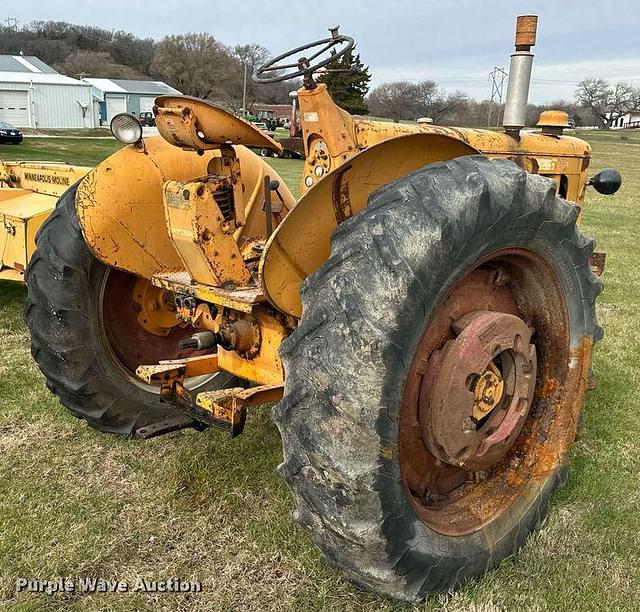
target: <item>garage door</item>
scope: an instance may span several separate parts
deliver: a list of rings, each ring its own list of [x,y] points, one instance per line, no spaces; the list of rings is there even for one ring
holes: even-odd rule
[[[140,112],[153,112],[153,106],[155,101],[155,97],[140,97]]]
[[[29,127],[28,92],[24,91],[4,90],[0,90],[0,120],[8,123],[16,127]]]
[[[119,113],[123,113],[127,111],[126,102],[125,96],[112,96],[110,95],[106,97],[107,116],[107,120],[109,123],[115,115]]]

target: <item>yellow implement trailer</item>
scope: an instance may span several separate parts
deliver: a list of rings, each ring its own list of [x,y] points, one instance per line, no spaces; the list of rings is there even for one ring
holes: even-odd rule
[[[287,52],[261,67],[253,78],[262,83],[302,77],[298,98],[306,156],[300,201],[296,201],[278,175],[247,147],[279,151],[281,146],[251,125],[202,100],[173,95],[157,98],[154,111],[160,136],[144,139],[137,119],[124,113],[113,118],[112,131],[126,146],[98,165],[64,195],[42,228],[26,274],[28,297],[25,311],[35,357],[52,390],[72,413],[102,431],[145,438],[188,427],[242,433],[250,406],[278,401],[272,415],[282,435],[284,459],[278,470],[295,495],[297,520],[310,531],[327,559],[360,585],[399,599],[418,602],[434,590],[451,588],[488,570],[519,549],[544,518],[552,491],[566,476],[567,458],[579,426],[586,391],[593,386],[591,351],[603,333],[596,322],[595,301],[602,288],[593,243],[576,226],[587,186],[614,194],[622,178],[612,169],[589,178],[590,145],[563,133],[569,121],[560,110],[542,113],[536,131],[523,131],[538,18],[519,17],[502,132],[377,122],[352,116],[337,107],[313,73],[353,49],[354,41],[333,28],[330,37]],[[45,209],[10,207],[21,195],[3,202],[7,227],[23,222],[2,263],[19,270],[29,256],[29,238]],[[46,171],[24,170],[17,184]]]
[[[0,280],[23,281],[26,267],[35,249],[35,235],[55,206],[57,199],[71,186],[88,172],[90,168],[50,162],[0,162],[0,217],[2,224],[0,231]]]

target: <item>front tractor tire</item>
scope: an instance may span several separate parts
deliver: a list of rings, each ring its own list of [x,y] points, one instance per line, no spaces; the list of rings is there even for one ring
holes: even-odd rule
[[[294,492],[297,520],[310,532],[328,560],[359,585],[402,600],[420,601],[432,591],[453,588],[487,571],[518,550],[545,518],[551,493],[566,477],[566,462],[584,402],[591,364],[591,346],[602,336],[595,317],[595,301],[602,287],[588,263],[594,244],[576,228],[579,208],[557,197],[553,181],[526,172],[510,161],[473,156],[430,165],[375,191],[364,211],[340,225],[333,234],[331,258],[305,281],[302,288],[303,313],[298,327],[283,345],[281,352],[287,375],[284,398],[273,412],[283,440],[284,460],[278,470]]]
[[[140,324],[139,305],[148,284],[127,273],[108,267],[93,256],[83,238],[76,213],[75,200],[76,187],[65,193],[37,235],[37,247],[25,274],[28,293],[25,309],[25,319],[31,334],[31,352],[45,378],[48,387],[71,413],[97,430],[127,436],[139,435],[145,437],[197,424],[168,404],[161,402],[158,388],[146,385],[135,378],[135,368],[141,364],[153,364],[160,360],[189,356],[178,351],[178,340],[193,333],[192,329],[177,326],[166,334],[154,333]],[[238,382],[232,376],[222,373],[196,382],[198,390],[217,389]]]

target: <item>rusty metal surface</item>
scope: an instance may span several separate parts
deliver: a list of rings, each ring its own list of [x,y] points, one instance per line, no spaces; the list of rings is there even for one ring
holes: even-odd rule
[[[108,273],[102,289],[101,319],[104,332],[110,348],[115,358],[132,377],[140,364],[150,364],[157,363],[161,360],[181,358],[192,355],[193,351],[179,351],[178,342],[194,333],[192,328],[180,326],[173,327],[165,334],[152,333],[141,324],[139,316],[143,309],[140,304],[141,286],[150,282],[112,268]]]
[[[523,16],[518,16],[516,22],[515,45],[517,48],[522,47],[528,48],[536,44],[536,37],[538,17],[535,15],[525,15]]]
[[[227,423],[232,436],[236,436],[242,433],[246,419],[246,408],[260,404],[277,401],[283,397],[284,383],[270,384],[247,388],[233,388],[201,393],[196,396],[196,406],[212,416],[214,424]]]
[[[535,347],[529,343],[532,332],[521,319],[511,314],[486,311],[475,311],[464,315],[452,324],[456,339],[446,342],[437,358],[439,364],[431,369],[431,393],[423,395],[423,402],[420,407],[420,419],[426,444],[433,455],[443,462],[474,472],[489,469],[504,457],[519,433],[529,410],[535,382],[536,366]]]
[[[328,258],[330,251],[330,237],[333,230],[350,215],[354,215],[364,208],[371,193],[391,181],[431,162],[474,153],[474,149],[463,142],[438,134],[408,134],[370,147],[351,159],[347,165],[328,175],[302,197],[298,204],[275,230],[265,249],[260,265],[262,283],[268,300],[281,311],[298,317],[302,311],[299,290],[302,281]]]
[[[192,296],[207,302],[245,313],[251,313],[254,306],[266,301],[262,288],[255,286],[251,286],[228,289],[206,285],[193,281],[187,271],[173,271],[157,275],[152,278],[152,283],[157,286],[163,287],[179,294]]]
[[[184,385],[184,371],[174,371],[162,382],[161,395],[164,400],[173,404],[184,413],[193,419],[208,426],[212,426],[229,432],[233,438],[242,433],[246,419],[247,408],[255,405],[279,400],[283,396],[284,383],[257,386],[246,389],[242,387],[236,387],[198,393],[191,392]]]
[[[181,377],[186,378],[216,373],[219,369],[217,355],[202,355],[188,358],[162,361],[158,364],[148,365],[140,365],[136,370],[136,376],[145,383],[152,385],[161,385],[166,384],[171,380]]]
[[[252,124],[204,100],[187,96],[161,96],[155,99],[154,113],[156,118],[156,125],[161,135],[170,143],[176,146],[201,151],[232,144],[266,148],[282,153],[282,146]]]
[[[279,353],[279,349],[282,342],[290,333],[283,316],[278,313],[274,313],[270,308],[255,306],[252,312],[252,317],[259,330],[260,341],[257,350],[254,346],[251,351],[244,354],[235,350],[226,350],[220,346],[218,351],[220,367],[226,371],[247,380],[264,385],[279,384],[284,381],[284,370]]]
[[[419,518],[432,529],[451,536],[471,533],[496,517],[519,496],[525,495],[538,479],[544,478],[562,462],[573,441],[589,378],[591,340],[586,336],[581,343],[571,346],[565,301],[554,272],[544,260],[531,252],[518,249],[509,249],[492,254],[454,283],[432,316],[418,344],[405,386],[400,417],[399,459],[403,478],[411,502]],[[422,409],[435,385],[433,372],[438,366],[437,352],[456,337],[452,325],[464,314],[479,310],[512,314],[526,322],[528,328],[535,328],[535,341],[538,357],[535,390],[531,408],[520,433],[504,458],[489,470],[469,471],[442,462],[430,451],[424,437],[422,419],[429,418]]]
[[[233,285],[245,286],[251,278],[250,271],[246,267],[234,236],[236,225],[233,217],[226,219],[216,201],[215,194],[228,185],[225,177],[210,176],[205,179],[188,181],[167,181],[163,188],[166,219],[170,236],[186,270],[197,283],[214,286]]]
[[[179,415],[157,422],[151,424],[137,429],[135,433],[136,437],[143,439],[148,439],[176,431],[188,428],[203,429],[203,427],[191,417],[185,414],[179,414]]]
[[[220,150],[207,151],[202,155],[174,147],[158,136],[144,139],[144,151],[132,146],[124,147],[94,168],[80,183],[76,196],[76,205],[79,221],[86,243],[96,257],[107,265],[125,270],[149,279],[155,274],[184,269],[183,263],[168,233],[163,197],[163,186],[166,180],[187,181],[206,176],[212,159],[221,156]],[[234,238],[239,244],[246,239],[265,236],[263,178],[266,173],[280,182],[279,192],[284,200],[283,216],[295,203],[295,199],[275,171],[259,157],[243,146],[233,148],[242,166],[242,175],[239,187],[245,219],[244,225],[234,232]]]

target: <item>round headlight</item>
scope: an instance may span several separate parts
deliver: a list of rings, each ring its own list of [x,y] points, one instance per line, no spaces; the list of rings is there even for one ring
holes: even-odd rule
[[[114,137],[119,141],[126,144],[132,144],[141,140],[143,133],[142,127],[138,119],[133,114],[127,113],[119,113],[112,118],[110,125],[110,129]]]

